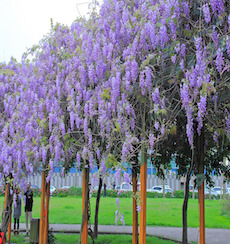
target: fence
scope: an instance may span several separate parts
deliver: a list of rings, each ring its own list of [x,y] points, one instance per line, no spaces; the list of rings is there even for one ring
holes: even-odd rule
[[[81,187],[82,185],[82,173],[69,173],[64,176],[66,177],[62,177],[59,173],[54,173],[51,179],[51,185],[55,186],[56,188],[60,188],[64,186],[76,186]],[[182,176],[179,180],[175,174],[170,174],[172,175],[166,175],[165,184],[169,185],[170,186],[172,190],[180,190],[184,189],[184,179]],[[151,188],[152,186],[159,185],[163,185],[163,180],[158,177],[155,175],[148,175],[147,178],[147,188]],[[40,174],[36,174],[36,175],[28,177],[28,181],[30,181],[32,185],[37,185],[40,189],[41,187],[41,176]],[[116,185],[119,185],[119,183],[114,175],[115,174],[111,174],[107,176],[106,176],[105,180],[107,185],[108,190],[114,181]],[[219,186],[222,185],[221,182],[221,176],[212,176],[212,180],[215,182],[215,186]],[[98,181],[95,175],[91,174],[90,175],[90,180],[93,187],[97,186]],[[230,187],[230,183],[226,183],[226,187]],[[189,184],[192,185],[192,179]],[[130,178],[131,180],[131,175]]]

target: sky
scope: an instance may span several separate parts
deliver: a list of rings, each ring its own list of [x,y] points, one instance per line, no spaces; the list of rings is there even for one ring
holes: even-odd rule
[[[32,47],[34,44],[38,44],[42,37],[48,33],[50,29],[52,17],[54,25],[56,22],[70,26],[74,20],[80,16],[87,16],[89,3],[93,0],[43,0],[36,1],[34,0],[0,0],[0,62],[8,62],[12,56],[20,62],[22,54],[28,49]]]

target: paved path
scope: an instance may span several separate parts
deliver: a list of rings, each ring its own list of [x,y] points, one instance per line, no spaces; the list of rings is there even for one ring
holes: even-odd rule
[[[146,227],[146,234],[148,235],[162,237],[179,241],[183,240],[182,239],[182,228],[178,227]],[[206,244],[230,244],[230,229],[206,229]],[[103,225],[99,225],[98,230],[100,234],[132,234],[132,226],[119,226]],[[53,232],[74,233],[80,233],[80,225],[68,224],[50,224],[50,228]],[[198,244],[199,234],[199,228],[188,228],[188,236],[189,242],[196,241]],[[20,224],[20,229],[25,232],[25,224]]]

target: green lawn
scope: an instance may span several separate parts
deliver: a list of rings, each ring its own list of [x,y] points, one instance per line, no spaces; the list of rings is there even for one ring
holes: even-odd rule
[[[96,241],[94,242],[97,244],[112,244],[129,243],[131,244],[132,242],[132,236],[126,235],[100,235]],[[79,235],[75,235],[73,234],[69,235],[65,234],[55,234],[57,244],[63,244],[67,243],[70,244],[74,244],[78,243]],[[166,240],[159,239],[155,237],[146,237],[146,243],[157,244],[175,244],[175,242]],[[29,238],[26,238],[22,235],[18,235],[20,236],[12,236],[11,241],[13,243],[30,243],[29,240]],[[90,237],[89,239],[89,244],[92,243]]]
[[[182,227],[182,209],[183,199],[173,199],[151,198],[147,198],[147,226],[171,226]],[[76,224],[80,224],[81,220],[81,205],[82,201],[81,198],[71,197],[61,198],[53,197],[50,201],[50,223]],[[230,228],[230,217],[220,215],[221,204],[219,206],[219,200],[206,200],[205,203],[206,223],[206,227],[211,228]],[[101,201],[99,217],[99,224],[106,225],[113,225],[115,217],[114,213],[116,210],[116,198],[103,198],[102,196]],[[188,227],[198,227],[199,223],[199,217],[198,200],[194,200],[190,199],[188,206]],[[120,209],[124,214],[126,225],[132,225],[132,199],[128,198],[120,198]],[[34,200],[33,217],[39,218],[40,212],[40,198],[36,197]],[[91,203],[91,209],[92,213],[91,220],[93,223],[93,214],[95,207],[95,202],[96,198],[92,198]],[[0,197],[0,203],[2,202],[0,210],[2,212],[4,198]],[[22,212],[21,222],[25,222],[24,210]]]

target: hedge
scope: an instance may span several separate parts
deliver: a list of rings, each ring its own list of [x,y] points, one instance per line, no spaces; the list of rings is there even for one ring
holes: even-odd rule
[[[58,189],[53,192],[52,196],[55,197],[65,197],[70,196],[81,197],[82,195],[82,188],[80,187],[71,187],[68,189]],[[106,196],[109,197],[118,198],[116,197],[125,198],[129,198],[133,195],[132,191],[125,191],[111,190],[107,190],[106,192]],[[179,191],[175,191],[172,193],[168,192],[165,196],[167,198],[184,198],[184,191],[182,190],[177,190]],[[154,192],[147,192],[147,198],[163,198],[163,194],[162,193]],[[40,198],[41,194],[41,189],[34,189],[33,192],[35,197],[39,196]],[[97,190],[94,190],[90,191],[90,197],[96,197],[97,195]],[[221,197],[218,195],[216,196],[212,195],[212,199],[218,199]],[[5,192],[4,191],[0,191],[0,196],[3,196]],[[198,199],[198,194],[199,193],[195,192],[195,199]],[[192,192],[189,192],[189,198],[192,198]],[[209,196],[207,193],[205,196],[206,200],[207,198],[208,200]],[[103,189],[101,193],[103,196]]]

